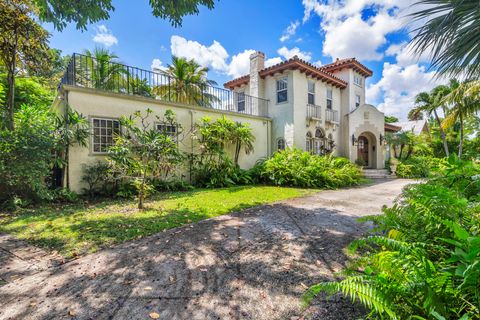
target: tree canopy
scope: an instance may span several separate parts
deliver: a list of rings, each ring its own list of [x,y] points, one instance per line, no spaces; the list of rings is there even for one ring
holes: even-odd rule
[[[75,23],[77,29],[85,30],[88,24],[108,19],[111,12],[115,10],[111,0],[33,0],[38,9],[39,18],[43,21],[53,23],[56,29],[61,30],[65,28],[68,23]],[[187,15],[198,14],[200,5],[206,6],[209,9],[213,9],[215,4],[214,0],[148,0],[152,9],[152,14],[156,17],[168,20],[174,27],[182,26],[183,17]]]

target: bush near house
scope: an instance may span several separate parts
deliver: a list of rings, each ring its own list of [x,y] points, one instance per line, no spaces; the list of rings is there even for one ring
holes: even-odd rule
[[[266,183],[270,183],[275,185],[305,187],[314,188],[335,188],[355,185],[361,182],[362,176],[360,168],[356,165],[351,163],[348,159],[339,157],[334,157],[330,155],[324,156],[313,155],[296,148],[290,148],[276,153],[261,165],[260,172],[261,177]]]
[[[413,156],[407,159],[399,161],[396,167],[395,173],[397,177],[404,178],[426,178],[430,176],[435,175],[440,169],[444,167],[447,158],[437,158],[426,156]]]
[[[480,166],[472,162],[462,161],[452,156],[439,171],[437,176],[424,183],[413,185],[404,190],[402,197],[393,207],[384,209],[384,215],[365,218],[376,223],[376,228],[371,235],[353,242],[349,249],[358,254],[343,274],[347,278],[337,282],[327,282],[313,286],[306,296],[307,301],[321,291],[332,293],[340,292],[360,302],[370,309],[370,317],[385,319],[480,319]]]

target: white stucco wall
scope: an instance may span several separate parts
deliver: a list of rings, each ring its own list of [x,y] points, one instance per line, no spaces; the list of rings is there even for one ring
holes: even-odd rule
[[[199,122],[201,118],[208,116],[215,119],[224,115],[233,120],[249,124],[256,139],[254,146],[255,152],[247,156],[242,152],[239,159],[239,165],[243,168],[251,168],[258,159],[268,157],[271,151],[270,138],[270,119],[219,111],[205,108],[166,103],[151,99],[103,92],[94,90],[71,87],[67,87],[69,107],[89,118],[95,117],[118,118],[124,115],[128,116],[137,110],[144,112],[148,109],[154,110],[150,120],[152,126],[156,121],[155,116],[163,117],[166,110],[171,109],[177,115],[177,120],[184,129],[185,135],[179,144],[181,150],[188,152],[195,151],[196,147],[189,134],[192,123]],[[70,148],[69,155],[69,184],[71,189],[76,192],[81,192],[83,187],[81,180],[84,165],[92,164],[98,160],[102,160],[106,156],[93,153],[90,139],[88,149],[77,146]]]

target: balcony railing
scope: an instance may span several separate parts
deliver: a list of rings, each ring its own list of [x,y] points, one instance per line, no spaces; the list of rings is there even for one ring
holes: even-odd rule
[[[60,84],[100,90],[127,95],[141,96],[163,101],[197,106],[219,110],[266,117],[268,116],[268,100],[216,87],[183,82],[160,72],[155,72],[114,62],[99,60],[89,56],[75,53],[72,58],[62,79]]]
[[[325,121],[328,122],[333,123],[337,123],[339,122],[338,117],[338,110],[326,109],[326,117]]]
[[[321,115],[321,107],[313,104],[307,104],[307,119],[310,119],[319,120],[322,118]]]

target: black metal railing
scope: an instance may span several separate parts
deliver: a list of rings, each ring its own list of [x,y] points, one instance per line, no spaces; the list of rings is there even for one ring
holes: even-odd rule
[[[311,104],[307,104],[307,119],[320,119],[322,118],[321,113],[321,107],[316,105]]]
[[[100,90],[116,93],[146,97],[163,101],[199,106],[219,110],[266,117],[268,116],[268,100],[208,85],[183,82],[163,73],[151,71],[114,62],[103,60],[80,54],[74,53],[60,84]]]
[[[326,116],[325,121],[328,122],[332,122],[337,123],[339,122],[338,117],[338,111],[336,110],[328,109],[327,107],[326,112]]]

